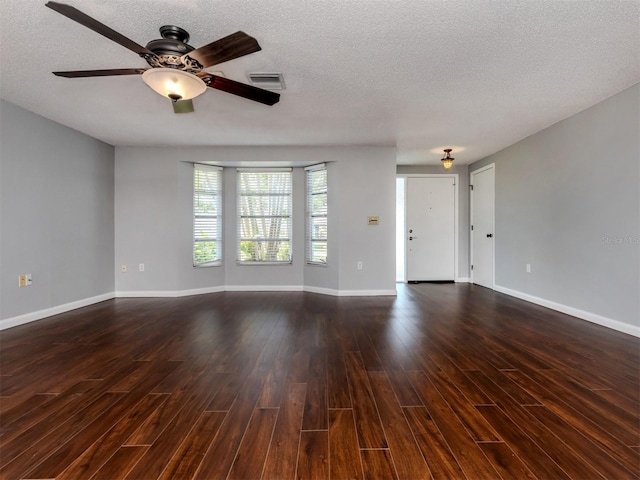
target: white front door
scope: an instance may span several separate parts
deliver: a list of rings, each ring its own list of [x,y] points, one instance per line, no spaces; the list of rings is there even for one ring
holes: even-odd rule
[[[407,281],[453,281],[455,276],[455,181],[453,177],[441,176],[439,177],[408,177],[406,188],[406,263]]]
[[[471,173],[471,251],[471,278],[473,283],[489,288],[494,289],[494,213],[495,179],[494,168],[493,164]]]

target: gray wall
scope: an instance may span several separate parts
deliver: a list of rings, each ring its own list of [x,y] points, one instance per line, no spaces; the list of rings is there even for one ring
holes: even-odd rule
[[[640,326],[640,260],[638,238],[640,234],[640,85],[636,85],[472,165],[470,171],[495,162],[496,187],[495,266],[497,287],[503,287],[636,327]],[[527,274],[524,267],[531,263],[532,272]]]
[[[114,178],[113,147],[4,101],[0,101],[0,318],[7,319],[114,292],[113,266],[114,262]],[[18,275],[32,273],[33,286],[18,289]]]
[[[111,269],[115,274],[116,292],[131,290],[150,291],[176,291],[177,285],[179,258],[185,252],[179,248],[183,222],[179,215],[178,200],[179,170],[180,162],[176,158],[177,151],[160,148],[115,148],[115,262]],[[139,272],[137,266],[142,262],[145,266],[145,272]],[[121,273],[121,265],[127,265],[127,273]],[[191,255],[186,257],[187,265],[191,267]],[[187,224],[187,233],[191,232]],[[184,202],[180,202],[181,206],[185,207]]]
[[[303,288],[334,293],[394,291],[395,253],[395,149],[368,147],[252,147],[161,148],[117,147],[115,151],[115,213],[116,291],[120,294],[166,294],[203,291],[227,288]],[[303,162],[310,164],[327,162],[329,181],[329,263],[327,267],[307,266],[304,260],[304,175],[301,169],[294,169],[294,225],[293,264],[284,266],[240,266],[236,264],[235,236],[236,232],[235,167],[224,171],[224,243],[223,265],[219,267],[193,268],[191,259],[192,169],[190,162],[214,162],[220,165],[275,164]],[[382,221],[380,227],[367,227],[367,215],[378,215]],[[128,264],[128,273],[120,273],[120,264]],[[138,263],[145,263],[145,272],[137,272]],[[356,270],[358,260],[366,266],[361,272]]]
[[[457,277],[463,279],[468,279],[470,275],[469,267],[470,263],[469,242],[469,171],[468,166],[454,166],[445,174],[458,174],[458,223],[457,227],[458,241],[458,268]],[[445,173],[442,167],[438,166],[398,166],[396,171],[397,175],[408,175],[441,174]]]
[[[338,215],[339,265],[339,287],[340,291],[365,290],[369,291],[382,290],[395,290],[395,159],[396,153],[394,148],[355,148],[351,151],[347,150],[337,157],[337,170],[330,178],[334,183],[329,186],[331,195],[336,195],[338,203],[333,210]],[[367,216],[379,216],[379,226],[368,226]],[[363,270],[357,270],[356,266],[360,260],[363,264]]]

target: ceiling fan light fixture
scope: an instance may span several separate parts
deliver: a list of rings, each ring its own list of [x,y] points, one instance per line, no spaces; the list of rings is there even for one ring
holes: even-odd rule
[[[193,74],[179,70],[170,68],[153,68],[145,71],[142,75],[142,79],[149,87],[162,96],[172,99],[172,101],[181,100],[189,100],[198,96],[206,91],[207,86],[203,80]]]
[[[450,156],[452,149],[444,149],[445,155],[441,160],[443,168],[448,171],[452,166],[455,159],[454,158]]]

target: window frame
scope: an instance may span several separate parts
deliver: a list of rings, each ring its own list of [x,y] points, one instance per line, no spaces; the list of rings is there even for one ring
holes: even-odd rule
[[[328,173],[326,163],[314,165],[305,168],[305,259],[307,265],[318,266],[327,266],[329,257],[328,252],[328,242],[329,238],[328,231],[329,210],[328,205],[329,192],[328,185]],[[313,176],[317,172],[324,172],[325,180],[324,189],[319,191],[312,191],[312,186],[311,184]],[[314,237],[314,218],[324,218],[326,231],[325,238]],[[326,196],[325,203],[326,210],[322,213],[314,212],[314,204],[313,199],[318,195],[322,195]],[[314,243],[325,243],[325,256],[324,261],[313,257],[314,248],[313,250]]]
[[[223,230],[224,226],[223,217],[223,170],[221,167],[205,164],[193,163],[193,192],[192,215],[192,262],[194,268],[218,266],[222,266],[223,250]],[[209,240],[215,242],[216,246],[215,259],[201,262],[196,261],[196,247],[198,243],[208,241],[200,238],[203,235],[197,233],[198,219],[215,218],[215,231],[217,235],[214,240]],[[197,177],[202,172],[215,172],[217,179],[216,185],[214,189],[202,190],[198,190],[196,185]],[[213,196],[217,213],[209,215],[196,211],[197,203],[203,194]]]
[[[236,265],[291,265],[293,262],[293,173],[292,168],[238,168],[236,173],[237,191],[236,195],[237,205],[236,217],[237,221],[236,244]],[[244,218],[269,219],[283,218],[287,220],[288,230],[285,238],[277,237],[272,238],[266,237],[262,238],[256,237],[251,238],[242,236],[243,222]],[[283,193],[274,191],[264,192],[243,192],[241,178],[243,174],[267,174],[269,173],[288,173],[287,191]],[[268,260],[242,259],[242,246],[243,242],[260,241],[284,242],[288,244],[288,259],[282,260]],[[288,210],[288,214],[273,216],[275,215],[243,215],[243,196],[268,197],[285,197],[285,210]]]

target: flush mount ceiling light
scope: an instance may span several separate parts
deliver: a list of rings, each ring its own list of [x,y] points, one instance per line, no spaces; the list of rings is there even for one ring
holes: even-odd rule
[[[180,70],[169,68],[154,68],[145,71],[142,75],[143,81],[156,92],[161,95],[171,99],[175,102],[179,100],[189,100],[198,96],[205,92],[207,87],[206,83],[198,77],[190,73]]]
[[[452,149],[448,148],[449,149],[444,149],[445,155],[441,160],[443,168],[446,170],[448,170],[452,167],[454,159],[454,158],[450,156]]]

